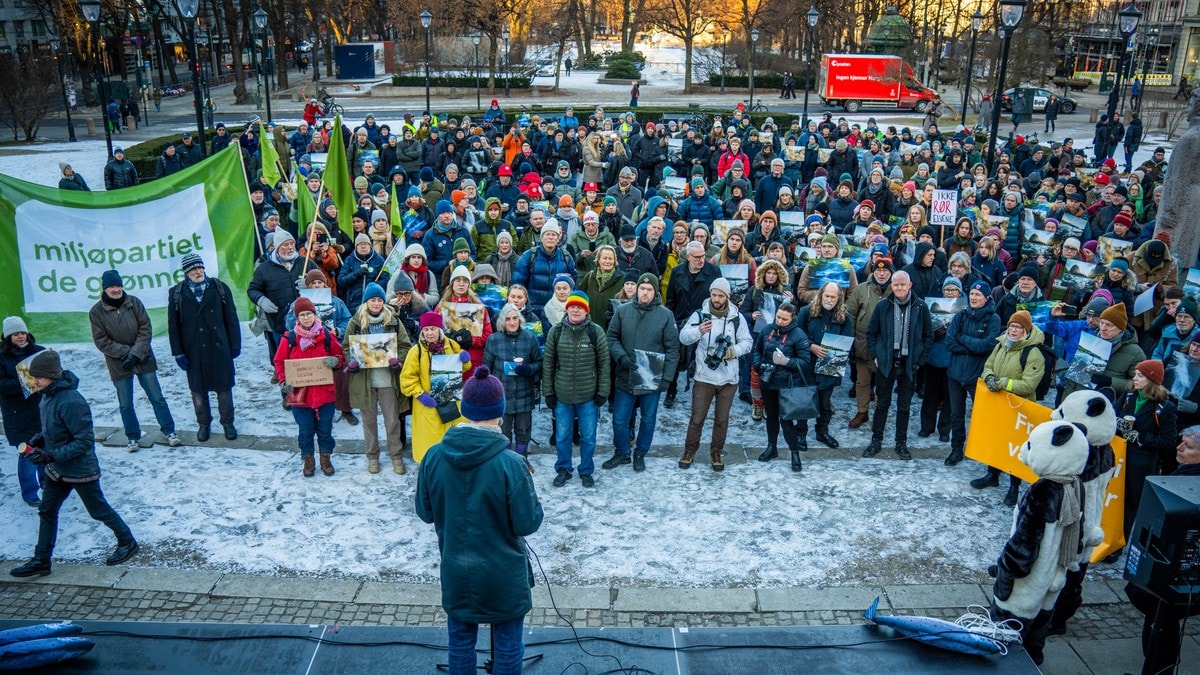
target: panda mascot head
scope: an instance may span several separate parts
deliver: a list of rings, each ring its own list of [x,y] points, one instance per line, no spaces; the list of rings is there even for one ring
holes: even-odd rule
[[[1078,476],[1083,470],[1087,461],[1089,452],[1089,443],[1082,430],[1073,423],[1065,421],[1049,421],[1035,427],[1026,443],[1021,446],[1018,458],[1040,476]]]
[[[1116,413],[1109,399],[1098,392],[1090,390],[1080,390],[1071,394],[1064,399],[1061,405],[1052,412],[1050,420],[1063,420],[1082,426],[1086,431],[1087,440],[1090,445],[1099,446],[1110,443],[1116,433]]]

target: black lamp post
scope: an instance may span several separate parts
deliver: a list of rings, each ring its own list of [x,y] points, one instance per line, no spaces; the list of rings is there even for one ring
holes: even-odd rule
[[[814,4],[806,14],[806,19],[809,29],[809,54],[808,63],[806,69],[806,77],[804,101],[801,129],[806,133],[808,128],[808,119],[809,92],[812,87],[813,73],[813,62],[815,59],[815,26],[819,19],[819,13]]]
[[[476,109],[481,108],[481,100],[480,91],[481,87],[479,63],[479,48],[481,41],[481,36],[478,32],[472,36],[472,40],[474,47],[474,67],[476,79]]]
[[[177,4],[180,14],[185,18],[188,30],[190,67],[192,71],[192,76],[194,99],[194,105],[200,150],[202,157],[207,155],[207,141],[203,117],[203,110],[204,106],[201,93],[200,68],[196,40],[196,24],[195,20],[199,10],[199,0],[177,0]]]
[[[103,73],[104,65],[103,54],[97,54],[96,75],[98,86],[98,92],[108,154],[111,158],[113,152],[113,147],[108,115],[108,95]],[[92,25],[94,42],[99,42],[100,0],[81,0],[81,10],[86,21]]]
[[[51,38],[51,46],[54,53],[54,58],[61,87],[62,95],[66,116],[69,138],[69,142],[76,142],[77,139],[71,115],[71,107],[67,92],[66,83],[59,54],[60,41],[56,35]]]
[[[1008,61],[1009,49],[1012,35],[1020,21],[1028,0],[999,0],[1000,10],[1000,25],[1003,35],[1000,60],[1000,66],[992,109],[992,117],[986,157],[990,173],[995,167],[995,149],[1001,112],[1001,104]]]
[[[1142,14],[1132,2],[1118,13],[1119,25],[1122,38],[1122,45],[1126,47],[1121,53],[1121,58],[1114,87],[1109,96],[1107,112],[1110,125],[1114,121],[1121,93],[1122,81],[1126,68],[1126,60],[1128,53],[1127,47],[1137,27]]]
[[[424,53],[425,59],[425,110],[431,113],[430,92],[430,28],[433,16],[429,10],[425,8],[420,15],[420,21],[425,33]]]
[[[971,84],[974,73],[974,61],[977,45],[977,39],[984,17],[980,11],[980,7],[978,4],[976,11],[971,15],[970,20],[972,31],[972,35],[968,59],[968,64],[964,80],[966,87],[966,94],[962,102],[962,107],[960,123],[965,125],[965,118],[969,101]]]
[[[1157,27],[1153,27],[1147,33],[1147,38],[1143,56],[1144,59],[1141,79],[1144,97],[1147,80],[1153,58],[1153,53],[1157,48],[1160,31]],[[1142,98],[1139,98],[1137,108],[1140,112]]]
[[[262,55],[260,61],[260,70],[263,80],[267,121],[273,120],[270,101],[270,67],[267,25],[268,21],[268,16],[261,6],[252,15],[259,34],[262,40]]]
[[[723,95],[725,94],[725,86],[726,64],[728,39],[729,35],[729,30],[722,25],[722,53],[721,70],[720,89],[719,93]]]
[[[755,46],[760,36],[760,30],[755,28],[750,31],[750,35],[752,44],[749,56],[749,111],[752,112],[754,108],[754,64]]]
[[[510,96],[510,83],[509,60],[509,45],[510,33],[507,25],[503,30],[501,35],[504,46],[504,52],[505,90],[505,97]]]

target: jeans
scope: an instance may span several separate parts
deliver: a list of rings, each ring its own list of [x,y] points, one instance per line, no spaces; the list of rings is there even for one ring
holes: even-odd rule
[[[73,490],[77,493],[91,517],[107,526],[117,538],[118,546],[127,544],[133,541],[133,536],[127,525],[105,499],[98,480],[80,483],[70,483],[47,478],[43,486],[43,494],[38,511],[40,522],[38,540],[34,553],[34,559],[49,563],[56,543],[58,527],[58,515],[62,505]]]
[[[686,434],[684,448],[687,453],[695,454],[699,448],[703,426],[708,417],[712,401],[716,399],[716,407],[713,419],[713,429],[709,449],[716,454],[722,452],[726,441],[730,411],[736,391],[737,385],[733,384],[715,385],[697,380],[693,384],[691,414]]]
[[[656,426],[657,409],[661,395],[658,391],[641,394],[630,394],[618,389],[614,394],[613,425],[614,446],[618,453],[627,457],[631,454],[630,424],[634,411],[635,405],[641,409],[640,421],[634,449],[641,454],[646,454],[652,442]]]
[[[38,492],[40,488],[46,481],[43,467],[34,464],[18,454],[18,476],[23,500],[27,502],[36,502],[39,498]]]
[[[208,392],[196,392],[191,392],[193,405],[198,426],[209,426],[212,422],[211,406]],[[218,405],[219,421],[222,425],[229,425],[234,423],[234,404],[231,390],[216,392]]]
[[[968,395],[973,398],[975,388],[974,384],[966,385],[952,379],[948,379],[951,428],[951,449],[961,451],[965,448],[965,443],[967,434],[965,424],[965,414]]]
[[[1053,119],[1047,118],[1045,122],[1045,128],[1044,133],[1050,133],[1055,131],[1055,125],[1056,121]]]
[[[880,370],[876,376],[876,409],[872,421],[872,440],[882,440],[886,424],[894,387],[897,395],[897,407],[895,425],[895,441],[900,442],[907,442],[911,402],[914,394],[914,383],[905,370],[907,363],[901,362],[892,366],[890,373],[887,377]]]
[[[593,459],[595,450],[598,415],[598,411],[594,402],[589,400],[578,404],[569,404],[558,402],[554,411],[556,423],[556,442],[557,457],[555,468],[556,472],[561,470],[572,471],[572,438],[575,420],[578,420],[580,435],[580,454],[579,471],[580,475],[591,475],[594,471]]]
[[[522,662],[524,653],[523,632],[523,617],[506,622],[490,624],[493,668],[491,672],[495,675],[519,675],[522,671]],[[477,671],[476,643],[479,624],[460,622],[449,616],[447,620],[448,636],[448,671],[450,675],[474,675]]]
[[[112,381],[116,390],[124,431],[129,441],[137,441],[142,437],[142,430],[134,409],[133,394],[133,379],[136,377],[151,404],[163,435],[169,435],[175,432],[175,424],[167,403],[164,399],[155,370]]]
[[[313,437],[315,433],[321,454],[327,454],[333,452],[335,445],[335,441],[332,435],[332,427],[335,404],[331,401],[317,409],[292,406],[291,411],[298,426],[298,435],[297,440],[302,457],[311,457],[314,453]]]

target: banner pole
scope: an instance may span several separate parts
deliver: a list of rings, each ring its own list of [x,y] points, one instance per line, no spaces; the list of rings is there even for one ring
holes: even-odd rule
[[[243,184],[246,190],[247,204],[251,204],[250,189],[248,176],[245,165],[245,159],[240,150],[240,145],[237,154],[243,177]],[[266,243],[261,237],[258,229],[259,225],[252,216],[251,223],[256,247],[260,250],[263,257],[266,257]],[[236,145],[232,143],[224,149],[227,149]],[[250,212],[253,214],[253,207]]]
[[[307,249],[307,253],[311,254],[312,249],[315,236],[315,231],[314,226],[318,218],[320,211],[320,202],[317,202],[312,220],[307,227],[307,237],[308,242]],[[318,190],[318,198],[323,202],[323,189],[325,172],[322,172],[321,179]],[[306,254],[302,272],[306,275],[310,257]]]

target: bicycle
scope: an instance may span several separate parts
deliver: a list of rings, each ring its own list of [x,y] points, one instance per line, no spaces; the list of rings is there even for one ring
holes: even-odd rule
[[[745,108],[747,112],[764,112],[764,113],[769,111],[767,106],[761,103],[761,100],[754,102],[753,106],[747,105]],[[743,103],[749,103],[749,100],[743,100]]]
[[[344,116],[345,112],[343,107],[335,102],[335,97],[329,93],[326,89],[322,88],[319,92],[320,100],[320,105],[323,112],[323,116],[331,116],[340,115]]]

